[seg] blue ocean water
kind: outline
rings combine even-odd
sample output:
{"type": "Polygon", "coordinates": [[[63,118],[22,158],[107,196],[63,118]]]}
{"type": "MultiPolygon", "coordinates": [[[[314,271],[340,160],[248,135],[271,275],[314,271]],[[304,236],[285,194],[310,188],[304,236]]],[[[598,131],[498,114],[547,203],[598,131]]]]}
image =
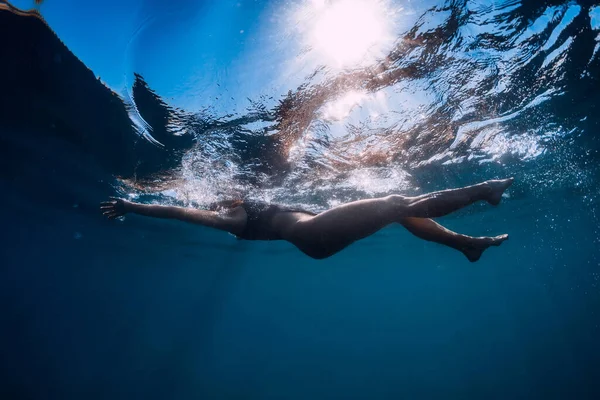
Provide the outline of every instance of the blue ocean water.
{"type": "Polygon", "coordinates": [[[0,33],[4,40],[0,76],[0,214],[3,224],[0,252],[0,395],[2,399],[163,398],[318,399],[596,399],[600,394],[600,273],[599,182],[600,4],[582,1],[437,1],[417,2],[348,0],[181,2],[170,4],[148,0],[100,4],[49,0],[39,5],[24,1],[0,5],[0,33]],[[479,203],[439,220],[448,228],[473,235],[510,234],[510,240],[472,265],[459,252],[413,237],[399,225],[389,227],[326,260],[312,260],[286,242],[249,242],[206,228],[128,215],[122,221],[106,221],[98,211],[98,203],[113,194],[148,203],[200,206],[240,193],[318,211],[347,201],[396,193],[421,193],[508,176],[517,178],[498,208],[479,203]]]}

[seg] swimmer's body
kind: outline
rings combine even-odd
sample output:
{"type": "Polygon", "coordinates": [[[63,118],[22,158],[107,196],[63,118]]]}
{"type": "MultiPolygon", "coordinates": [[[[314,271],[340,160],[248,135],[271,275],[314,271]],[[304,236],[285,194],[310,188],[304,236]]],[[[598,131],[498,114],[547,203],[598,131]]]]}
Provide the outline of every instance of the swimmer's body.
{"type": "Polygon", "coordinates": [[[505,234],[493,237],[470,237],[449,230],[430,219],[446,215],[478,201],[486,201],[493,205],[499,204],[502,194],[512,183],[514,178],[499,180],[491,180],[471,186],[435,192],[413,197],[395,195],[352,202],[338,206],[318,214],[277,205],[244,200],[232,200],[219,203],[209,210],[169,206],[140,204],[117,198],[101,203],[101,209],[107,218],[112,219],[131,213],[153,217],[175,219],[227,231],[241,239],[254,240],[285,240],[293,244],[305,254],[316,259],[323,259],[332,256],[353,243],[368,236],[393,223],[399,223],[416,236],[422,239],[442,244],[460,251],[472,262],[477,261],[489,246],[498,246],[509,237],[505,234]]]}

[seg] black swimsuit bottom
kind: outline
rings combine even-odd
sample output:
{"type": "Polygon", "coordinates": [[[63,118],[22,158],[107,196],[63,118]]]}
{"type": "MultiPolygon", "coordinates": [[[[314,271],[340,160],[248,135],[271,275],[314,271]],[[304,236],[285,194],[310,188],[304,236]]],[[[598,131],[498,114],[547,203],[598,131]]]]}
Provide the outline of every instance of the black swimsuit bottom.
{"type": "Polygon", "coordinates": [[[300,209],[287,207],[280,205],[248,200],[244,200],[242,206],[245,210],[247,215],[247,219],[245,228],[243,232],[236,236],[241,239],[252,240],[282,240],[281,236],[273,228],[272,220],[276,214],[283,212],[299,212],[311,215],[316,215],[315,213],[300,209]]]}

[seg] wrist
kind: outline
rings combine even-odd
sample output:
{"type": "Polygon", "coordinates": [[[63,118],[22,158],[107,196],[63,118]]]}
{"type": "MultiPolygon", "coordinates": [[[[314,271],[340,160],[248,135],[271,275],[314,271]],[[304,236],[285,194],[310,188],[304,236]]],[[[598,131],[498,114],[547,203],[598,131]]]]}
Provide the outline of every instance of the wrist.
{"type": "Polygon", "coordinates": [[[135,208],[135,203],[131,202],[127,200],[122,200],[123,202],[123,208],[124,212],[133,212],[135,208]]]}

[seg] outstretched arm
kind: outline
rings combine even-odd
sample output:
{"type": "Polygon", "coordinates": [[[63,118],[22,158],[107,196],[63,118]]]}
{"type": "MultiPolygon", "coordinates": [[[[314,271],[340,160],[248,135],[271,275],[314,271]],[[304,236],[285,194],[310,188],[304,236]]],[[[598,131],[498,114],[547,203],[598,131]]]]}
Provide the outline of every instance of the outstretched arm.
{"type": "Polygon", "coordinates": [[[172,206],[152,205],[143,204],[132,202],[122,199],[111,197],[111,200],[101,203],[101,210],[106,217],[110,219],[115,219],[128,213],[132,213],[151,217],[169,219],[176,219],[182,221],[201,225],[227,231],[235,234],[239,233],[243,230],[245,223],[245,214],[234,212],[223,215],[213,211],[201,210],[197,209],[172,206]]]}

